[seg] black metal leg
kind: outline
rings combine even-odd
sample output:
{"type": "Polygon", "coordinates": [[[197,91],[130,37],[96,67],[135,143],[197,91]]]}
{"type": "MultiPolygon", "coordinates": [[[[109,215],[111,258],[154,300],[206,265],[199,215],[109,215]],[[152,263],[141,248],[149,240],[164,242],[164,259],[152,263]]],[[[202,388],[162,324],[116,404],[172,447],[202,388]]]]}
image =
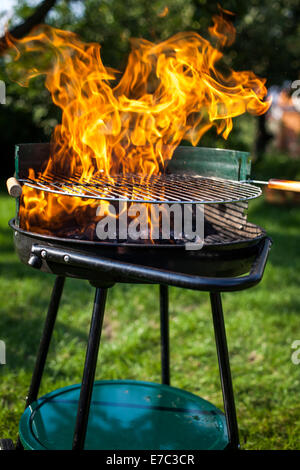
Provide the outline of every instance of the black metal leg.
{"type": "Polygon", "coordinates": [[[89,412],[93,388],[96,367],[101,334],[105,307],[107,292],[107,288],[97,288],[95,296],[93,312],[91,322],[88,342],[85,361],[83,376],[79,400],[73,443],[72,450],[80,451],[84,449],[85,440],[88,422],[89,412]]]}
{"type": "MultiPolygon", "coordinates": [[[[61,297],[63,290],[65,279],[64,277],[58,276],[55,281],[46,318],[38,352],[29,390],[26,400],[26,408],[34,401],[37,399],[39,390],[46,361],[54,327],[61,297]]],[[[18,438],[17,448],[22,449],[22,444],[18,438]]]]}
{"type": "Polygon", "coordinates": [[[212,310],[214,328],[219,366],[223,396],[225,414],[226,418],[229,440],[229,448],[235,449],[239,448],[239,440],[238,429],[234,397],[231,375],[228,350],[226,336],[222,305],[221,296],[219,292],[214,293],[210,293],[210,297],[212,310]]]}
{"type": "Polygon", "coordinates": [[[168,286],[160,285],[160,317],[161,339],[161,355],[162,377],[162,383],[170,386],[170,365],[169,342],[169,314],[168,305],[169,301],[168,296],[168,286]]]}

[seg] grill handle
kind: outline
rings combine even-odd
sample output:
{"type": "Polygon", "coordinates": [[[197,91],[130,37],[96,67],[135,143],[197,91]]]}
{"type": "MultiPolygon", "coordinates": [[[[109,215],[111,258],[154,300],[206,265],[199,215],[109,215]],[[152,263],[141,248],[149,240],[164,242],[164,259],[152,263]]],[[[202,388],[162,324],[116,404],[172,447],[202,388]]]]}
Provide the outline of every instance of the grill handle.
{"type": "Polygon", "coordinates": [[[6,182],[7,190],[8,190],[8,194],[13,197],[16,198],[20,197],[22,193],[22,187],[18,180],[14,177],[10,177],[6,182]]]}
{"type": "Polygon", "coordinates": [[[300,192],[300,181],[283,180],[277,179],[270,179],[268,182],[268,188],[271,189],[284,190],[296,192],[300,192]]]}
{"type": "Polygon", "coordinates": [[[71,266],[89,269],[100,272],[106,272],[110,274],[116,274],[121,273],[128,276],[128,279],[139,281],[169,285],[203,291],[218,292],[235,291],[245,289],[253,286],[260,282],[262,278],[272,242],[270,238],[266,237],[261,243],[260,248],[260,252],[254,261],[251,269],[249,275],[232,278],[220,278],[197,276],[186,274],[177,273],[156,268],[142,266],[120,261],[98,257],[94,255],[84,254],[70,250],[66,253],[65,249],[48,246],[38,245],[32,244],[31,254],[42,258],[46,262],[62,264],[67,264],[71,266]]]}

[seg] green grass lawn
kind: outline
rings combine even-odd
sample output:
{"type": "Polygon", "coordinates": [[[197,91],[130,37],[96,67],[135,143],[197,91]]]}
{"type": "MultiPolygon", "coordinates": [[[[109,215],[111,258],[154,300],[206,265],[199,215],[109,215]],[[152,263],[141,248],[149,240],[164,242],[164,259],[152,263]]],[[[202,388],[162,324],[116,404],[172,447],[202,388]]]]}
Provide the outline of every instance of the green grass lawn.
{"type": "MultiPolygon", "coordinates": [[[[300,449],[300,367],[291,362],[292,342],[300,339],[300,207],[274,207],[261,198],[250,203],[249,219],[265,228],[274,241],[263,280],[258,286],[242,292],[223,294],[223,300],[242,449],[300,449]]],[[[14,201],[2,192],[0,196],[0,338],[6,342],[7,365],[0,366],[0,437],[16,439],[19,420],[23,410],[42,328],[54,279],[52,275],[41,273],[20,263],[14,252],[11,232],[6,222],[14,215],[14,201]]],[[[96,375],[96,379],[133,379],[160,382],[160,354],[158,286],[143,286],[117,285],[110,290],[96,375]]],[[[171,385],[196,393],[223,409],[208,293],[170,288],[171,385]]],[[[85,350],[94,293],[92,287],[85,281],[67,279],[40,393],[43,394],[60,387],[81,381],[85,350]]]]}

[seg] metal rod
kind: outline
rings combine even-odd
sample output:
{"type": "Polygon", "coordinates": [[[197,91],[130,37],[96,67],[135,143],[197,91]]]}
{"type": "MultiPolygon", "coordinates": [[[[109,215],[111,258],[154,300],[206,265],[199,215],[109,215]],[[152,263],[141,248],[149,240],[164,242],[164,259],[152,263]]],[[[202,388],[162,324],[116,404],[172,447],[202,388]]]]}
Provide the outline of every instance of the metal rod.
{"type": "Polygon", "coordinates": [[[227,425],[229,441],[229,447],[235,449],[239,448],[239,437],[237,420],[232,382],[229,358],[226,335],[224,320],[221,297],[220,292],[210,293],[213,320],[216,344],[221,382],[223,397],[225,414],[227,425]]]}
{"type": "Polygon", "coordinates": [[[92,395],[95,374],[99,347],[101,335],[107,292],[107,288],[97,288],[96,290],[92,317],[91,322],[83,375],[78,407],[75,429],[73,440],[73,450],[80,451],[84,449],[84,446],[87,429],[90,406],[92,395]]]}
{"type": "Polygon", "coordinates": [[[264,181],[258,180],[249,179],[245,180],[243,180],[239,181],[242,183],[253,184],[251,183],[262,185],[268,185],[269,183],[269,181],[264,181]]]}
{"type": "Polygon", "coordinates": [[[48,352],[53,331],[56,319],[60,301],[64,286],[65,278],[58,276],[55,281],[54,287],[53,288],[49,306],[47,316],[45,321],[44,328],[39,348],[35,366],[29,391],[26,402],[26,407],[30,405],[34,401],[37,399],[38,394],[43,373],[48,352]]]}
{"type": "MultiPolygon", "coordinates": [[[[37,356],[35,365],[27,398],[26,399],[26,404],[25,408],[27,408],[32,402],[37,400],[39,390],[46,361],[56,319],[60,301],[64,286],[65,278],[60,276],[57,276],[54,284],[46,318],[37,356]]],[[[22,444],[18,438],[17,448],[22,448],[22,444]]]]}
{"type": "MultiPolygon", "coordinates": [[[[137,281],[144,281],[161,284],[170,285],[198,290],[214,292],[217,291],[235,291],[245,289],[256,285],[262,278],[272,242],[268,237],[261,242],[259,255],[255,258],[249,275],[229,278],[223,277],[218,278],[214,277],[197,276],[169,271],[156,268],[148,267],[111,259],[93,256],[68,250],[68,266],[73,266],[83,268],[92,269],[98,272],[113,274],[114,273],[126,276],[129,279],[137,281]]],[[[64,264],[64,257],[66,253],[66,249],[61,249],[45,245],[37,245],[33,244],[30,252],[40,257],[43,250],[47,253],[47,260],[59,264],[64,264]]]]}
{"type": "Polygon", "coordinates": [[[262,185],[267,185],[269,189],[281,190],[288,191],[296,192],[300,192],[300,181],[296,181],[280,179],[272,178],[267,181],[263,181],[253,180],[254,183],[262,185]]]}
{"type": "Polygon", "coordinates": [[[164,285],[160,285],[160,320],[161,342],[161,365],[162,383],[170,386],[170,364],[169,341],[169,311],[168,306],[169,302],[168,295],[168,286],[164,285]]]}

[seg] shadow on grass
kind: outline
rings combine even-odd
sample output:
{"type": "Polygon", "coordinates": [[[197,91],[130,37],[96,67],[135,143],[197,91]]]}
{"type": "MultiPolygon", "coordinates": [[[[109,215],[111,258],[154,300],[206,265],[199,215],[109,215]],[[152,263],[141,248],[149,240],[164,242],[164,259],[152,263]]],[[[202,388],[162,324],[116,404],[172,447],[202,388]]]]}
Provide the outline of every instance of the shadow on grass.
{"type": "Polygon", "coordinates": [[[263,227],[268,235],[273,239],[273,245],[269,258],[273,265],[292,267],[300,262],[300,206],[280,206],[272,205],[264,202],[257,205],[251,213],[250,218],[251,222],[255,223],[263,227]]]}
{"type": "Polygon", "coordinates": [[[268,203],[268,202],[262,199],[256,205],[255,203],[254,209],[249,206],[251,210],[250,209],[251,218],[255,217],[257,219],[266,227],[271,225],[275,222],[279,225],[285,224],[286,229],[292,228],[296,228],[295,219],[296,218],[300,228],[300,206],[293,204],[284,204],[280,205],[268,203]]]}
{"type": "MultiPolygon", "coordinates": [[[[34,367],[36,357],[43,330],[55,276],[45,274],[43,279],[39,277],[35,283],[37,287],[35,292],[25,292],[22,299],[17,301],[14,306],[2,306],[0,321],[2,336],[7,345],[7,366],[10,372],[22,370],[32,372],[34,367]],[[36,291],[41,294],[37,295],[36,291]]],[[[61,344],[70,341],[83,351],[82,361],[83,361],[87,344],[89,326],[92,312],[95,289],[86,281],[66,279],[50,349],[54,348],[54,354],[60,354],[57,343],[61,344]],[[72,316],[70,324],[65,319],[70,311],[72,316]],[[86,322],[84,321],[82,315],[85,311],[86,322]],[[76,324],[76,316],[78,316],[78,328],[76,324]]],[[[130,301],[131,295],[128,285],[119,284],[115,290],[110,291],[104,320],[107,327],[110,321],[109,311],[111,307],[111,300],[110,295],[119,297],[125,302],[130,301]]],[[[159,314],[159,299],[157,295],[157,309],[155,313],[158,322],[159,314]]],[[[127,318],[126,313],[123,317],[121,310],[119,318],[127,318]]],[[[47,365],[48,373],[51,373],[51,366],[47,365]]],[[[141,303],[143,294],[141,292],[140,297],[141,303]]],[[[142,351],[145,346],[143,342],[142,351]]],[[[158,289],[154,294],[158,294],[158,289]]]]}
{"type": "Polygon", "coordinates": [[[281,234],[275,233],[270,233],[273,243],[270,253],[269,258],[269,262],[274,266],[280,268],[295,268],[295,281],[300,287],[300,278],[299,274],[300,262],[300,237],[295,235],[290,235],[286,236],[281,234]]]}
{"type": "MultiPolygon", "coordinates": [[[[1,313],[1,333],[2,339],[7,343],[7,366],[10,371],[16,371],[20,369],[32,371],[41,338],[55,277],[44,275],[44,280],[38,277],[35,282],[36,288],[34,291],[30,290],[23,292],[21,300],[16,297],[16,301],[14,306],[2,304],[1,313]]],[[[81,316],[81,307],[88,312],[87,307],[90,302],[90,315],[92,312],[93,289],[89,289],[86,282],[78,282],[75,287],[71,280],[67,280],[61,300],[54,332],[54,337],[63,338],[70,338],[76,342],[83,342],[85,350],[87,339],[87,331],[82,328],[74,326],[74,316],[81,316]],[[75,304],[74,314],[70,323],[65,320],[66,314],[66,307],[68,308],[71,304],[75,304]]],[[[87,321],[87,328],[89,323],[89,318],[87,321]]]]}
{"type": "Polygon", "coordinates": [[[4,252],[8,252],[8,254],[12,254],[14,252],[13,237],[13,233],[9,226],[6,227],[0,226],[0,254],[4,252]]]}

